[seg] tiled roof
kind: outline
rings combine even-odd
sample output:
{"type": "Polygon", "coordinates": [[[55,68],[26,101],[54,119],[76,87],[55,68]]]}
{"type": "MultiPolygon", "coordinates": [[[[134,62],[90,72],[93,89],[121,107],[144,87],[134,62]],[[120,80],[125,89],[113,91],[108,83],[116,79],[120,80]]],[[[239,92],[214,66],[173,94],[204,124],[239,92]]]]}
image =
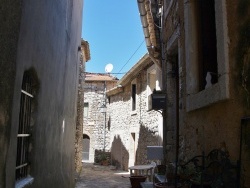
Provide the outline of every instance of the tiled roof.
{"type": "Polygon", "coordinates": [[[91,56],[90,58],[90,52],[89,45],[88,41],[86,41],[82,39],[81,44],[82,54],[83,52],[84,56],[86,62],[90,60],[91,56]]]}
{"type": "Polygon", "coordinates": [[[86,72],[85,75],[85,81],[118,81],[118,78],[115,77],[109,74],[97,73],[92,73],[86,72]]]}

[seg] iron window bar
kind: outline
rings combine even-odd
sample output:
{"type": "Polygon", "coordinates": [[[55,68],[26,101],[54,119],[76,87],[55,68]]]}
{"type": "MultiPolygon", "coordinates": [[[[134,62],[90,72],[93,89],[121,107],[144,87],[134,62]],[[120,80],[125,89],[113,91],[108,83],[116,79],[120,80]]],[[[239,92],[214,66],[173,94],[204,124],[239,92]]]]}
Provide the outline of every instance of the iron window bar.
{"type": "Polygon", "coordinates": [[[31,94],[25,91],[26,90],[21,90],[21,92],[28,96],[33,98],[34,96],[31,94]]]}
{"type": "Polygon", "coordinates": [[[31,135],[29,134],[18,134],[17,137],[29,137],[31,135]]]}
{"type": "Polygon", "coordinates": [[[17,147],[16,168],[16,180],[19,180],[27,177],[28,175],[29,168],[28,155],[29,141],[30,143],[29,137],[30,139],[31,134],[29,134],[31,121],[31,110],[32,100],[34,97],[32,94],[32,81],[31,77],[27,74],[24,74],[21,92],[20,112],[19,115],[19,125],[17,137],[17,147]]]}
{"type": "Polygon", "coordinates": [[[16,167],[16,169],[19,169],[28,165],[28,163],[24,163],[26,164],[23,164],[19,166],[16,167]]]}

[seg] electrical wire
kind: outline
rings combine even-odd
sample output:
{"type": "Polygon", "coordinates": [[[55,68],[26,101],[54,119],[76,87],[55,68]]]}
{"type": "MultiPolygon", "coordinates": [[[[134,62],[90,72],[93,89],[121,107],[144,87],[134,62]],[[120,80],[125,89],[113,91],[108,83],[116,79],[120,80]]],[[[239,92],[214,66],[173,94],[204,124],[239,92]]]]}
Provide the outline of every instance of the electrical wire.
{"type": "MultiPolygon", "coordinates": [[[[140,48],[145,41],[145,39],[143,39],[143,40],[139,46],[131,56],[126,62],[123,66],[118,72],[119,73],[115,73],[116,74],[123,74],[119,72],[123,71],[122,70],[128,63],[136,53],[140,48]]],[[[116,76],[116,75],[115,74],[115,76],[116,76]]],[[[114,73],[113,73],[113,74],[114,74],[114,73]]]]}

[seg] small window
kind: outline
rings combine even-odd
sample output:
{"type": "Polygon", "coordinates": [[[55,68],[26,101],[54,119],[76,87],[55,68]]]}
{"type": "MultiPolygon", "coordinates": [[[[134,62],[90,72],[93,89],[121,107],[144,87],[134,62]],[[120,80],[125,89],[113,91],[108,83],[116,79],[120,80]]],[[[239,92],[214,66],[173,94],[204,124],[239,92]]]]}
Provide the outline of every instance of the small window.
{"type": "Polygon", "coordinates": [[[84,117],[87,118],[88,117],[89,103],[84,103],[84,117]]]}
{"type": "Polygon", "coordinates": [[[31,115],[32,109],[31,111],[32,102],[34,97],[33,95],[33,91],[32,87],[33,81],[31,77],[28,73],[25,73],[23,77],[22,87],[21,92],[21,100],[20,105],[19,120],[19,124],[17,138],[17,146],[16,167],[16,171],[15,175],[16,181],[23,179],[28,177],[30,168],[29,155],[30,136],[31,136],[30,132],[31,120],[31,115]]]}
{"type": "Polygon", "coordinates": [[[206,79],[208,72],[211,76],[211,83],[214,84],[218,82],[217,53],[216,27],[215,18],[215,4],[214,0],[201,0],[197,1],[197,11],[198,17],[197,15],[198,20],[197,27],[199,35],[198,34],[199,58],[199,91],[204,90],[207,83],[206,79]]]}
{"type": "Polygon", "coordinates": [[[132,84],[132,109],[133,111],[136,110],[136,84],[132,84]]]}
{"type": "Polygon", "coordinates": [[[186,56],[185,54],[186,62],[186,88],[187,94],[186,107],[187,111],[190,111],[211,105],[230,98],[229,85],[229,62],[228,55],[229,51],[228,46],[227,11],[226,1],[212,0],[196,0],[188,2],[184,8],[186,13],[185,22],[185,48],[186,56]]]}

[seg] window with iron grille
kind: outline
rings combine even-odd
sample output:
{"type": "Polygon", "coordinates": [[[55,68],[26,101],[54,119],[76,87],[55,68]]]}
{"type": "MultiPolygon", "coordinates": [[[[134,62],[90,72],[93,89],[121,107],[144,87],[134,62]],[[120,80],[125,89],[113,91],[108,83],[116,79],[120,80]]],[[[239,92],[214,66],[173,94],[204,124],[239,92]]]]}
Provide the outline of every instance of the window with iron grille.
{"type": "Polygon", "coordinates": [[[32,80],[31,76],[27,73],[24,73],[21,92],[20,112],[19,113],[19,124],[17,138],[17,146],[16,167],[16,181],[27,177],[29,173],[29,151],[30,137],[31,111],[31,107],[33,98],[32,84],[32,80]]]}

